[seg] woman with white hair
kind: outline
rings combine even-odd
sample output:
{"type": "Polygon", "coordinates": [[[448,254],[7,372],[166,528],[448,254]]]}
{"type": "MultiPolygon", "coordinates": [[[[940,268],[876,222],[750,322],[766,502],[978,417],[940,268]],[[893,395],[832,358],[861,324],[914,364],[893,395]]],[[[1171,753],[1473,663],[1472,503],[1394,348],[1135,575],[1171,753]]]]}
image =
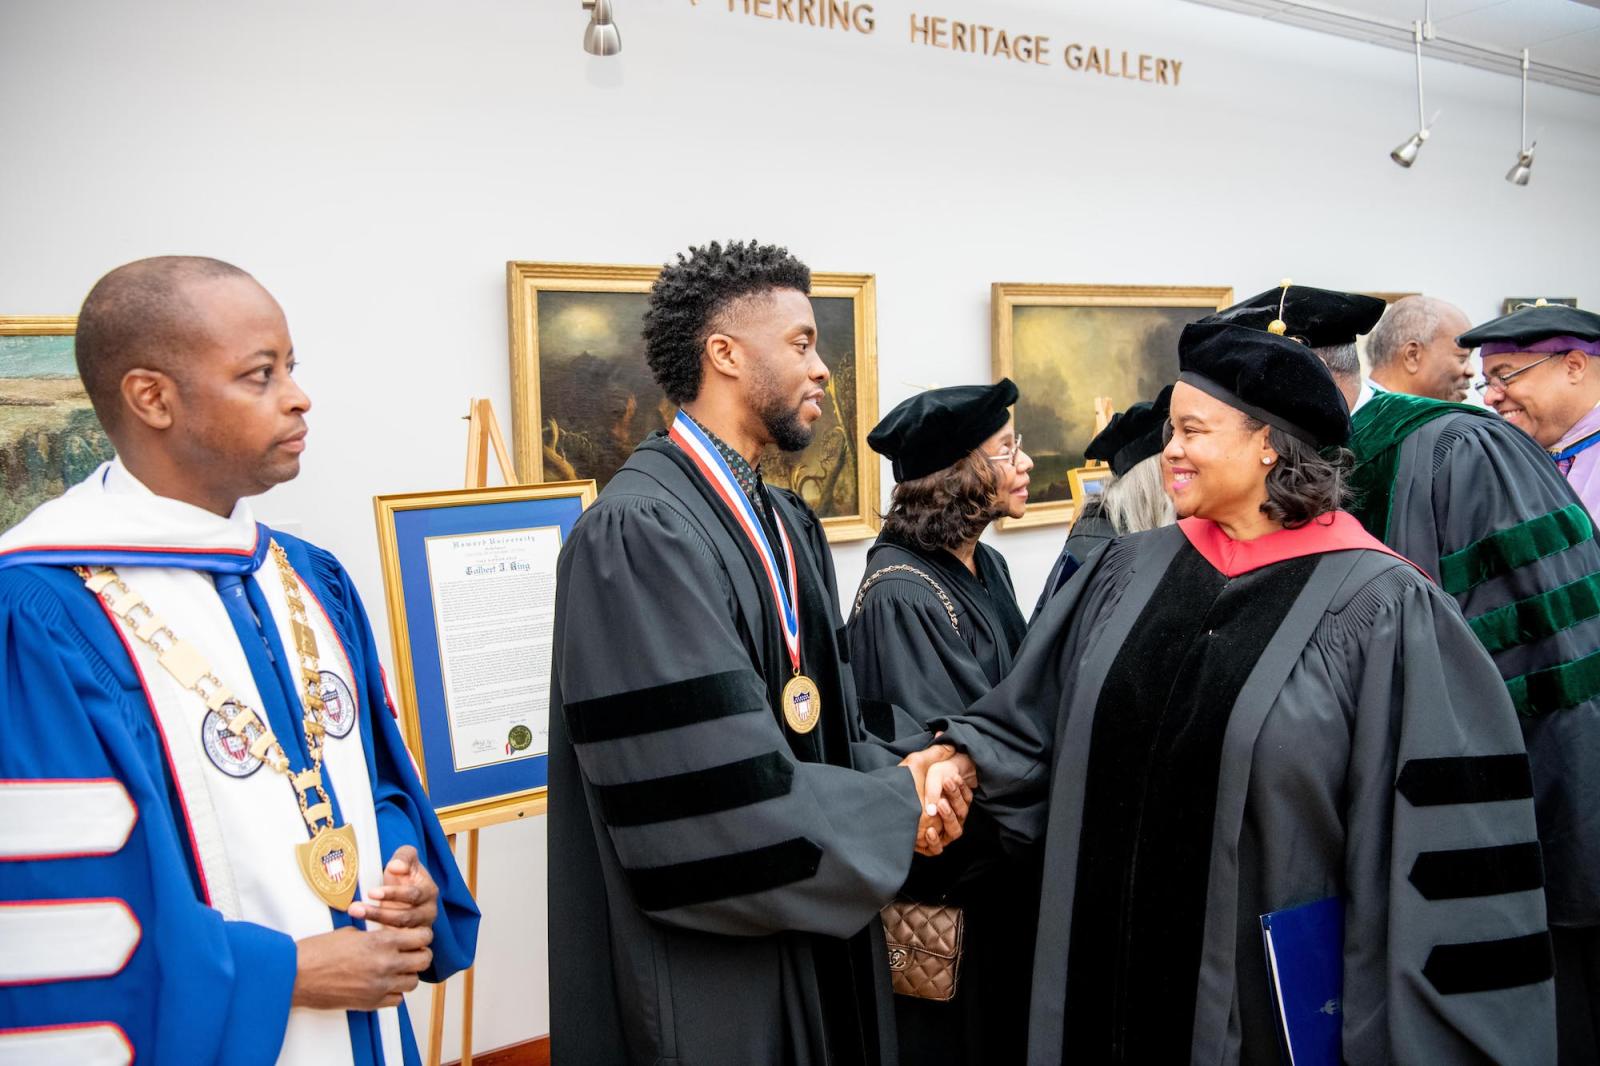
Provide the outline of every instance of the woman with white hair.
{"type": "Polygon", "coordinates": [[[1113,476],[1097,498],[1087,501],[1075,518],[1066,541],[1046,581],[1033,613],[1036,619],[1049,600],[1089,558],[1093,551],[1116,537],[1172,524],[1177,519],[1173,504],[1166,491],[1160,460],[1172,389],[1169,384],[1154,401],[1139,402],[1116,414],[1085,449],[1085,458],[1108,463],[1113,476]]]}

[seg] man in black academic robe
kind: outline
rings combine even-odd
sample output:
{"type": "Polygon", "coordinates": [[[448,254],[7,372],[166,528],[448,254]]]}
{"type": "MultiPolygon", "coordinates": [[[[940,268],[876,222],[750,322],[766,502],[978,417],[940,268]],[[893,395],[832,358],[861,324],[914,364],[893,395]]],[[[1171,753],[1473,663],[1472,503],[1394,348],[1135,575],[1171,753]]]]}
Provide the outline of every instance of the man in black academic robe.
{"type": "Polygon", "coordinates": [[[850,672],[841,662],[836,583],[820,521],[796,495],[764,486],[750,463],[765,445],[804,446],[828,372],[816,355],[806,267],[772,246],[712,244],[665,268],[653,292],[645,331],[652,368],[670,398],[684,405],[671,433],[646,439],[577,524],[561,556],[552,667],[549,872],[552,1053],[565,1066],[629,1063],[893,1064],[895,1037],[879,911],[904,881],[919,830],[921,770],[908,773],[862,729],[850,672]],[[820,714],[785,715],[797,669],[816,684],[820,714]],[[786,638],[787,595],[797,596],[798,668],[786,638]]]}

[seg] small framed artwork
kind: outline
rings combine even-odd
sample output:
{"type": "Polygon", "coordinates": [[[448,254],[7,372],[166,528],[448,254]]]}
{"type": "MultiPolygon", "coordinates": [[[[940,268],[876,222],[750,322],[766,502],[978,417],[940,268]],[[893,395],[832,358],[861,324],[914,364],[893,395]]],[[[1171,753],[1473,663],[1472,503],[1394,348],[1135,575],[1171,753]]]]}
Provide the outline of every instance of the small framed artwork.
{"type": "Polygon", "coordinates": [[[594,482],[584,481],[379,496],[374,500],[403,731],[425,785],[447,833],[463,831],[543,812],[547,792],[550,665],[558,552],[581,513],[596,497],[594,482]]]}
{"type": "Polygon", "coordinates": [[[1100,498],[1105,488],[1113,479],[1113,472],[1107,464],[1094,467],[1086,467],[1074,468],[1068,472],[1070,498],[1075,514],[1080,512],[1084,505],[1092,500],[1100,498]]]}
{"type": "Polygon", "coordinates": [[[1535,306],[1540,299],[1547,305],[1556,305],[1577,308],[1579,303],[1576,298],[1569,297],[1565,298],[1540,298],[1524,297],[1526,298],[1505,298],[1502,305],[1501,315],[1507,315],[1525,306],[1535,306]]]}
{"type": "Polygon", "coordinates": [[[75,316],[0,317],[0,486],[0,532],[10,528],[38,506],[85,478],[115,453],[99,422],[77,373],[74,350],[75,316]]]}
{"type": "MultiPolygon", "coordinates": [[[[523,481],[593,479],[602,489],[643,438],[670,425],[677,411],[655,383],[648,368],[641,334],[648,293],[660,270],[656,266],[511,262],[506,265],[511,333],[513,452],[523,481]]],[[[818,351],[830,371],[826,403],[808,448],[796,454],[773,452],[762,459],[762,474],[767,483],[797,492],[820,517],[830,542],[872,538],[879,527],[879,461],[865,441],[878,416],[875,281],[871,274],[812,273],[811,300],[818,327],[818,351]]]]}
{"type": "Polygon", "coordinates": [[[1020,390],[1015,416],[1017,430],[1025,434],[1034,466],[1028,512],[1022,519],[1001,519],[1001,530],[1071,521],[1081,497],[1071,475],[1085,471],[1084,450],[1096,432],[1097,398],[1108,397],[1116,411],[1151,398],[1178,376],[1177,342],[1183,326],[1233,303],[1232,288],[1021,284],[997,283],[992,286],[992,357],[994,378],[1010,377],[1020,390]]]}

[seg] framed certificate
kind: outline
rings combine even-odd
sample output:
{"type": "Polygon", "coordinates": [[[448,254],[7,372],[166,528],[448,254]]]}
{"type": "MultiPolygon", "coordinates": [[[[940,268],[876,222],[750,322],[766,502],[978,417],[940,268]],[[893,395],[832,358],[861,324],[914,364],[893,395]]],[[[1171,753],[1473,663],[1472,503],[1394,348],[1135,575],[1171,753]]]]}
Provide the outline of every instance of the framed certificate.
{"type": "Polygon", "coordinates": [[[459,832],[543,812],[547,791],[550,667],[558,554],[577,519],[597,495],[593,480],[379,496],[374,500],[404,735],[446,832],[459,832]]]}

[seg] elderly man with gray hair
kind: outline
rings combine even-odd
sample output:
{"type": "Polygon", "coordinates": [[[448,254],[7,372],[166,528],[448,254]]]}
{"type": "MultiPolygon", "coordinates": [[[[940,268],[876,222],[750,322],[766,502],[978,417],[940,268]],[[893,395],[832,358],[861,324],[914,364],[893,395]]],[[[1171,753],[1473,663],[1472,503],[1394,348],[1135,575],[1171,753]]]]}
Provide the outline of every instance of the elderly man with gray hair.
{"type": "Polygon", "coordinates": [[[1470,319],[1456,306],[1434,297],[1413,294],[1393,302],[1367,338],[1367,353],[1371,368],[1371,384],[1382,390],[1458,402],[1466,399],[1472,375],[1471,351],[1457,343],[1456,338],[1470,326],[1470,319]]]}

